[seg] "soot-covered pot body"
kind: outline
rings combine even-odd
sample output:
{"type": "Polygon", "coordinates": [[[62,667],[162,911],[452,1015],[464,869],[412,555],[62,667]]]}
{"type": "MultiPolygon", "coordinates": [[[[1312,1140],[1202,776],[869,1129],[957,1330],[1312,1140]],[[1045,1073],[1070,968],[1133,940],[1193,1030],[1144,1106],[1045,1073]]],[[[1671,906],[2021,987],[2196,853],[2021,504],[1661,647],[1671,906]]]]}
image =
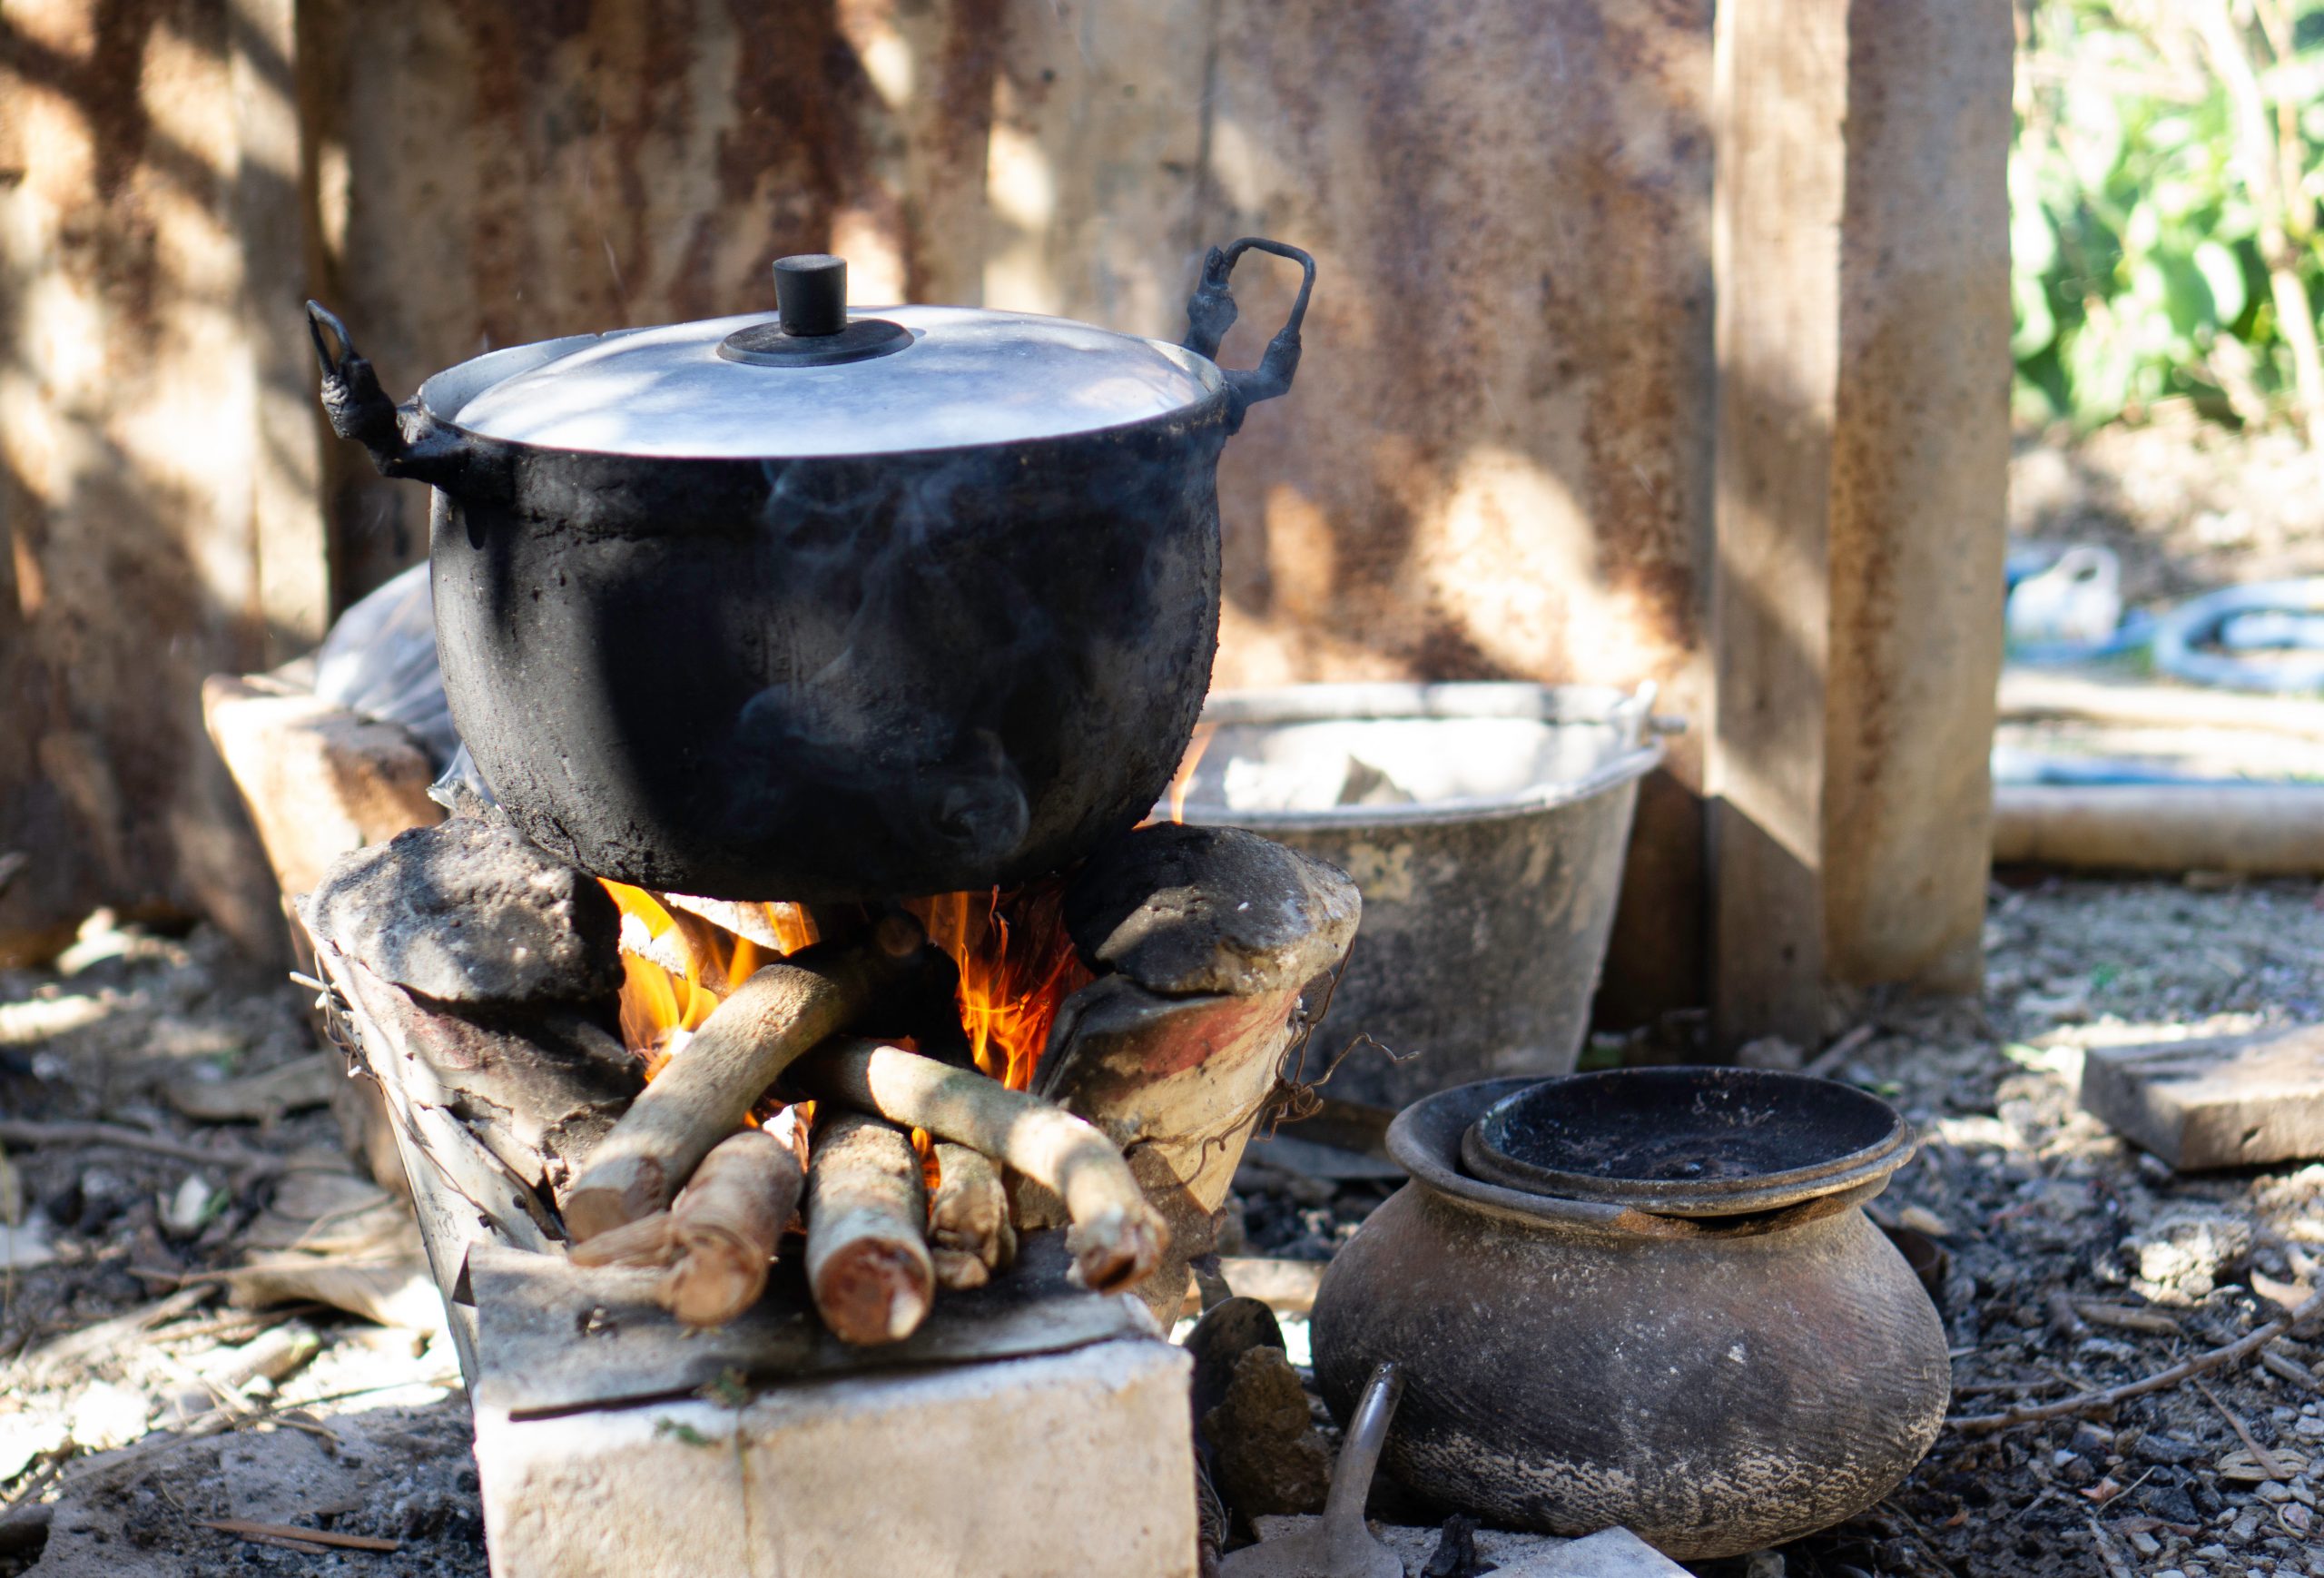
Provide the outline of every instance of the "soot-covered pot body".
{"type": "Polygon", "coordinates": [[[1287,389],[1298,352],[1295,317],[1256,372],[1228,372],[1207,360],[1234,309],[1224,289],[1229,255],[1214,252],[1185,349],[1051,321],[953,309],[894,309],[902,342],[847,367],[728,367],[736,341],[783,347],[774,321],[742,319],[512,348],[437,374],[399,411],[326,313],[316,330],[333,426],[367,444],[384,471],[435,486],[430,554],[439,653],[454,720],[487,784],[529,838],[595,873],[654,889],[733,898],[834,902],[1008,885],[1063,866],[1145,815],[1174,772],[1206,692],[1220,607],[1216,461],[1248,405],[1287,389]],[[1009,403],[1046,376],[1101,414],[1012,432],[1009,403]],[[711,412],[699,438],[654,419],[653,401],[711,412]],[[799,407],[788,416],[748,409],[760,391],[799,407]],[[562,392],[596,360],[586,401],[562,392]],[[1031,347],[1012,386],[1012,333],[1031,347]],[[985,409],[978,379],[1004,380],[985,409]],[[623,378],[645,392],[625,406],[623,378]]]}
{"type": "Polygon", "coordinates": [[[512,500],[438,491],[430,531],[438,643],[453,717],[487,783],[531,839],[593,871],[655,890],[819,901],[950,891],[1016,882],[1062,865],[1141,817],[1167,782],[1206,687],[1217,623],[1219,553],[1213,466],[1225,427],[1214,411],[1172,428],[1056,439],[1005,459],[983,452],[657,468],[619,459],[569,457],[512,500]]]}
{"type": "Polygon", "coordinates": [[[1400,1117],[1390,1143],[1414,1179],[1376,1211],[1325,1272],[1313,1317],[1317,1383],[1336,1415],[1346,1418],[1373,1365],[1393,1357],[1409,1376],[1384,1461],[1401,1483],[1435,1504],[1504,1526],[1572,1535],[1624,1525],[1676,1559],[1705,1559],[1768,1547],[1840,1521],[1885,1496],[1927,1451],[1940,1425],[1951,1386],[1945,1338],[1932,1305],[1902,1258],[1860,1208],[1887,1175],[1758,1218],[1688,1222],[1600,1204],[1552,1201],[1465,1178],[1457,1164],[1461,1133],[1494,1100],[1526,1083],[1503,1080],[1431,1097],[1400,1117]]]}

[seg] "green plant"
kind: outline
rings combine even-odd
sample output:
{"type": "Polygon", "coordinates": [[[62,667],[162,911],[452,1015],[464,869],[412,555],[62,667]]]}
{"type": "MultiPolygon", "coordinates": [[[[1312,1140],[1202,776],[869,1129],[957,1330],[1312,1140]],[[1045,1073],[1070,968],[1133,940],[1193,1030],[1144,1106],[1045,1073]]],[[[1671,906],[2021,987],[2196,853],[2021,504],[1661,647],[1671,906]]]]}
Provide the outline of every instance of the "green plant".
{"type": "Polygon", "coordinates": [[[2017,94],[2018,133],[2009,162],[2016,363],[2021,415],[2093,426],[2180,396],[2221,419],[2263,424],[2290,412],[2324,443],[2324,364],[2319,360],[2314,302],[2324,298],[2324,245],[2319,245],[2319,199],[2324,196],[2324,0],[2021,0],[2017,94]]]}

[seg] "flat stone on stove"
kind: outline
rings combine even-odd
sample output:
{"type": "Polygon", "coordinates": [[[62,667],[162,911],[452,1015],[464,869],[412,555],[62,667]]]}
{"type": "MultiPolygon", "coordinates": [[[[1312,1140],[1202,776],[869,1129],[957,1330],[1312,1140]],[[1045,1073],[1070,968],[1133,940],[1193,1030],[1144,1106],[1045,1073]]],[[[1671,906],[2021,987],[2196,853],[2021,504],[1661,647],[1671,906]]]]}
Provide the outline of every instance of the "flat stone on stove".
{"type": "Polygon", "coordinates": [[[356,850],[334,862],[307,903],[307,918],[317,932],[379,975],[422,997],[443,1002],[475,1005],[576,1002],[611,997],[621,983],[618,912],[599,883],[537,848],[498,820],[463,817],[400,833],[387,843],[356,850]]]}
{"type": "Polygon", "coordinates": [[[2180,1171],[2246,1167],[2324,1156],[2324,1026],[2308,1025],[2250,1034],[2136,1046],[2093,1048],[2086,1052],[2080,1100],[2083,1109],[2180,1171]]]}
{"type": "Polygon", "coordinates": [[[1354,884],[1335,867],[1256,834],[1232,828],[1161,824],[1141,828],[1101,846],[1076,879],[1066,898],[1066,922],[1078,952],[1092,968],[1116,971],[1160,996],[1252,995],[1300,987],[1342,959],[1360,920],[1361,901],[1354,884]]]}

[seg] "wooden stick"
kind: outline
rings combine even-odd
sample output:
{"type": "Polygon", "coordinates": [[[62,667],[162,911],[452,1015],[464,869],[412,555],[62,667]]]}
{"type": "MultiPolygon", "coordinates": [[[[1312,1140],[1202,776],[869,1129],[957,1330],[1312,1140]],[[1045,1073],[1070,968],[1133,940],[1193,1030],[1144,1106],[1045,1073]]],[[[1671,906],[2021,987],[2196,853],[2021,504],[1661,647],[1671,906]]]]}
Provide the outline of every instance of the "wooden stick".
{"type": "Polygon", "coordinates": [[[828,1327],[848,1343],[869,1346],[898,1341],[915,1331],[932,1306],[935,1270],[925,1240],[927,1203],[920,1160],[903,1129],[870,1114],[842,1111],[816,1125],[808,1172],[806,1271],[815,1304],[828,1327]]]}
{"type": "Polygon", "coordinates": [[[197,1165],[208,1165],[254,1176],[269,1175],[283,1169],[281,1159],[236,1147],[206,1148],[123,1125],[98,1121],[60,1122],[0,1119],[0,1142],[27,1147],[57,1146],[112,1147],[145,1152],[197,1165]]]}
{"type": "Polygon", "coordinates": [[[198,1520],[202,1526],[242,1538],[267,1542],[300,1543],[309,1546],[331,1547],[375,1553],[395,1553],[400,1549],[397,1541],[318,1529],[237,1519],[216,1520],[198,1520]]]}
{"type": "Polygon", "coordinates": [[[706,1157],[674,1205],[671,1215],[677,1258],[663,1284],[660,1300],[680,1321],[695,1327],[725,1324],[751,1307],[763,1293],[780,1236],[797,1210],[805,1179],[791,1146],[762,1130],[749,1129],[727,1139],[706,1157]]]}
{"type": "Polygon", "coordinates": [[[791,1062],[863,1011],[921,945],[920,936],[885,926],[862,946],[812,950],[760,970],[721,1003],[609,1131],[567,1193],[564,1208],[566,1225],[577,1243],[665,1208],[711,1149],[741,1127],[751,1107],[791,1062]]]}
{"type": "Polygon", "coordinates": [[[606,1231],[574,1248],[572,1261],[580,1266],[619,1265],[665,1268],[655,1292],[655,1301],[690,1327],[714,1327],[734,1320],[756,1302],[763,1290],[781,1235],[797,1208],[804,1179],[795,1151],[786,1140],[762,1129],[744,1129],[711,1150],[670,1208],[606,1231]]]}
{"type": "Polygon", "coordinates": [[[984,1286],[993,1272],[1013,1260],[1016,1236],[1009,1221],[1006,1193],[997,1167],[986,1154],[952,1141],[939,1140],[934,1147],[940,1179],[931,1204],[929,1237],[939,1284],[946,1288],[963,1289],[984,1286]]]}
{"type": "Polygon", "coordinates": [[[2290,1477],[2272,1453],[2258,1440],[2239,1414],[2232,1410],[2201,1379],[2191,1379],[2191,1384],[2224,1418],[2250,1454],[2256,1465],[2271,1480],[2282,1481],[2290,1477]]]}
{"type": "Polygon", "coordinates": [[[1151,1275],[1169,1241],[1168,1228],[1145,1196],[1119,1152],[1097,1128],[1051,1105],[981,1075],[873,1041],[852,1038],[826,1046],[795,1077],[802,1089],[949,1139],[998,1159],[1061,1198],[1071,1222],[1068,1238],[1082,1283],[1101,1292],[1127,1287],[1151,1275]]]}
{"type": "Polygon", "coordinates": [[[2103,1412],[2131,1398],[2171,1387],[2193,1376],[2242,1360],[2275,1338],[2324,1314],[2324,1291],[2319,1291],[2285,1317],[2262,1326],[2232,1343],[2198,1354],[2139,1380],[2102,1390],[2087,1392],[2050,1404],[2020,1405],[1996,1414],[1953,1417],[1946,1424],[1962,1434],[1985,1434],[2053,1419],[2103,1412]]]}

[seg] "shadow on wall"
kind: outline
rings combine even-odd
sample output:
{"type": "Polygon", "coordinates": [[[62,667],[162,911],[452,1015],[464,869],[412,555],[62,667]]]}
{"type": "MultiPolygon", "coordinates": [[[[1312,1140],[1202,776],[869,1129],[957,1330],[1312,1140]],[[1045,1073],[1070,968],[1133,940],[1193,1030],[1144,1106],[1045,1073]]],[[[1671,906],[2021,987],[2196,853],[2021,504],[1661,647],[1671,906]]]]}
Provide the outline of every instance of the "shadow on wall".
{"type": "MultiPolygon", "coordinates": [[[[228,6],[222,0],[150,7],[55,5],[0,19],[0,849],[26,858],[0,900],[0,961],[21,961],[51,951],[97,902],[156,916],[208,909],[255,942],[280,935],[271,887],[230,783],[200,735],[197,685],[207,671],[255,666],[267,645],[250,514],[255,439],[248,360],[240,339],[241,258],[233,214],[244,189],[234,149],[228,6]]],[[[284,62],[251,57],[261,84],[288,80],[284,62]]]]}

